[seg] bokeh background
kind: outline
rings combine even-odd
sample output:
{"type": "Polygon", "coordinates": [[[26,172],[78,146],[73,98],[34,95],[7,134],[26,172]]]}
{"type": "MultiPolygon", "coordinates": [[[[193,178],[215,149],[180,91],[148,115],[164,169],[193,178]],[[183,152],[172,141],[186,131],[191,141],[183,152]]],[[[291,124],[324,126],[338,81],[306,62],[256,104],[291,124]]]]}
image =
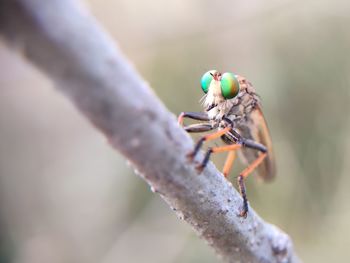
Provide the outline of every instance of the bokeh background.
{"type": "MultiPolygon", "coordinates": [[[[326,0],[211,1],[207,0],[148,1],[126,0],[88,0],[83,2],[108,31],[168,108],[176,115],[182,111],[201,111],[199,99],[203,96],[198,82],[202,74],[209,69],[234,72],[247,77],[251,81],[262,98],[264,112],[272,135],[279,174],[272,184],[264,184],[252,178],[248,178],[248,192],[251,204],[263,218],[275,224],[290,234],[299,255],[305,262],[345,262],[349,259],[350,233],[350,139],[348,135],[350,131],[350,54],[350,1],[326,0]]],[[[145,183],[135,175],[125,159],[111,149],[104,137],[91,126],[62,95],[54,90],[52,82],[24,59],[0,41],[0,262],[101,262],[105,263],[114,262],[220,262],[212,250],[192,232],[145,183]]],[[[217,156],[214,161],[220,167],[224,156],[217,156]]],[[[231,177],[243,167],[237,164],[231,177]]]]}

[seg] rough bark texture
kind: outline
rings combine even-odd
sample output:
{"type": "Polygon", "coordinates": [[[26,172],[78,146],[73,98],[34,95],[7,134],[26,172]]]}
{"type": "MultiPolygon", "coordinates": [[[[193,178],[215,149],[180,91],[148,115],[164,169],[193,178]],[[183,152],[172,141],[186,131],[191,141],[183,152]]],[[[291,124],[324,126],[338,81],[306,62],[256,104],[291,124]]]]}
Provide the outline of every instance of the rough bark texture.
{"type": "Polygon", "coordinates": [[[174,117],[155,96],[147,84],[139,75],[117,47],[115,43],[94,20],[79,2],[71,0],[0,0],[0,31],[7,43],[25,56],[55,82],[57,89],[63,92],[96,127],[104,133],[113,147],[124,154],[131,162],[142,178],[167,202],[180,218],[189,223],[203,239],[207,241],[226,262],[299,262],[294,252],[290,238],[276,227],[265,222],[251,209],[246,220],[237,216],[241,201],[240,196],[230,183],[223,177],[211,163],[200,176],[196,173],[194,165],[187,162],[185,156],[193,146],[191,139],[177,124],[174,117]]]}

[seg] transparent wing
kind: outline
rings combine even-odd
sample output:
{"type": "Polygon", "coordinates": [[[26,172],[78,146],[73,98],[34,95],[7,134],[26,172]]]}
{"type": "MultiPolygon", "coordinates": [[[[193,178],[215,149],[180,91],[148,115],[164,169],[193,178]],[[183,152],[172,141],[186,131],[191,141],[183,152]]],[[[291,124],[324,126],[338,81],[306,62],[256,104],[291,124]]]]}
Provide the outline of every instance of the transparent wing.
{"type": "MultiPolygon", "coordinates": [[[[276,173],[275,162],[270,134],[264,117],[260,107],[256,107],[250,114],[248,123],[247,121],[245,125],[240,127],[240,132],[243,137],[249,139],[253,140],[264,145],[268,150],[267,156],[263,162],[256,168],[257,175],[265,181],[269,181],[274,178],[276,173]]],[[[259,152],[253,149],[246,148],[242,148],[240,155],[240,157],[244,162],[248,163],[252,163],[258,156],[259,152]]]]}

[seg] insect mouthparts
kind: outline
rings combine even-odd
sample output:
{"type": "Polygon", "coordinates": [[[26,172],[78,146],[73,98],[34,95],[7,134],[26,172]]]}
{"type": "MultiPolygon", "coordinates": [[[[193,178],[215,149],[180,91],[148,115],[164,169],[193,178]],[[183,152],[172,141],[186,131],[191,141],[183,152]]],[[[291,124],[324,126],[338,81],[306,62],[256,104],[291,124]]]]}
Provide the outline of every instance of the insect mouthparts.
{"type": "Polygon", "coordinates": [[[209,111],[218,105],[216,104],[212,104],[209,106],[208,107],[206,110],[207,111],[209,111]]]}

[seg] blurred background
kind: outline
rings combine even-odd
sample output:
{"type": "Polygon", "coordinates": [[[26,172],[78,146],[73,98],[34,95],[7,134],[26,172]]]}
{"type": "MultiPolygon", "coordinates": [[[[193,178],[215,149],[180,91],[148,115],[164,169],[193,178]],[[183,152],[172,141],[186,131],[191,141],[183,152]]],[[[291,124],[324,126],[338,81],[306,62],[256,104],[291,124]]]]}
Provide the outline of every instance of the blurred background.
{"type": "MultiPolygon", "coordinates": [[[[203,95],[199,85],[199,79],[205,71],[212,69],[232,72],[245,76],[251,81],[262,98],[264,112],[273,139],[278,171],[276,180],[270,184],[264,184],[250,177],[247,186],[250,203],[264,219],[278,226],[290,234],[299,255],[305,262],[347,261],[350,242],[350,175],[350,140],[349,136],[350,96],[350,1],[326,0],[210,1],[206,0],[148,1],[124,0],[85,0],[89,9],[110,33],[167,107],[176,115],[183,111],[201,111],[199,100],[203,95]]],[[[56,92],[51,81],[24,59],[0,42],[0,262],[151,262],[155,263],[192,262],[220,262],[212,250],[196,236],[187,224],[177,218],[165,203],[135,174],[122,156],[112,150],[102,135],[91,126],[60,93],[56,92]]],[[[220,170],[224,156],[219,155],[214,160],[220,170]]],[[[236,164],[232,178],[243,166],[236,164]]]]}

